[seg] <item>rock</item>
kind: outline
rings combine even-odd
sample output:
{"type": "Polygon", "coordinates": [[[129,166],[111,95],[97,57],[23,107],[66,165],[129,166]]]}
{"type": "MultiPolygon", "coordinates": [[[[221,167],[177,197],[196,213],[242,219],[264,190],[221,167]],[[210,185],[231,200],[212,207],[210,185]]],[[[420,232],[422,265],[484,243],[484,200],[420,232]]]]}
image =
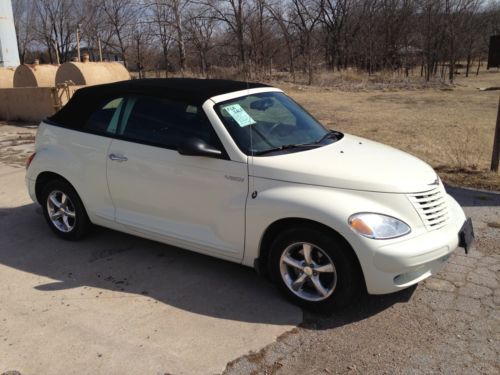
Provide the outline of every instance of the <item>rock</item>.
{"type": "Polygon", "coordinates": [[[464,296],[473,298],[478,299],[489,295],[493,293],[492,290],[486,287],[478,285],[471,283],[469,283],[463,287],[459,288],[458,293],[464,296]]]}
{"type": "Polygon", "coordinates": [[[446,280],[443,280],[435,278],[430,278],[426,280],[425,285],[427,288],[438,291],[454,292],[455,290],[455,286],[450,282],[446,280]]]}

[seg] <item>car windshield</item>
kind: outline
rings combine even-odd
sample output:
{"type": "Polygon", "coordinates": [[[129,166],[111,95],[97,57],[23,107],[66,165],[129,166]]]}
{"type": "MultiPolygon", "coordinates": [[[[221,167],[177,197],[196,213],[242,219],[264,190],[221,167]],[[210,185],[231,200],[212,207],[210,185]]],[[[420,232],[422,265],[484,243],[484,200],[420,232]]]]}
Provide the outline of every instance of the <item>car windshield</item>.
{"type": "Polygon", "coordinates": [[[281,92],[267,92],[248,95],[229,100],[215,105],[215,110],[230,134],[240,149],[247,155],[270,155],[274,153],[300,151],[323,146],[333,142],[341,137],[340,133],[332,132],[323,126],[298,104],[281,92]]]}

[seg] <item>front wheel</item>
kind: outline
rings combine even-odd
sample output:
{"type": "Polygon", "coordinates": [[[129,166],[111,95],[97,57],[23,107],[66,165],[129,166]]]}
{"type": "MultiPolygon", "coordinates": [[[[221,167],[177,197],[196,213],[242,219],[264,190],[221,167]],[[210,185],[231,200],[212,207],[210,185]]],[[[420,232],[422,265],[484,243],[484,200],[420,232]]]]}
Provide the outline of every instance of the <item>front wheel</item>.
{"type": "Polygon", "coordinates": [[[67,182],[60,180],[54,180],[46,184],[42,191],[41,200],[44,216],[50,228],[60,237],[67,240],[77,240],[83,237],[88,231],[90,226],[90,222],[82,202],[74,189],[67,182]]]}
{"type": "Polygon", "coordinates": [[[272,245],[269,260],[269,269],[273,280],[284,294],[293,302],[307,309],[318,311],[331,311],[349,304],[360,289],[360,274],[358,265],[351,250],[344,242],[327,232],[320,230],[305,228],[294,228],[285,231],[278,235],[272,245]]]}

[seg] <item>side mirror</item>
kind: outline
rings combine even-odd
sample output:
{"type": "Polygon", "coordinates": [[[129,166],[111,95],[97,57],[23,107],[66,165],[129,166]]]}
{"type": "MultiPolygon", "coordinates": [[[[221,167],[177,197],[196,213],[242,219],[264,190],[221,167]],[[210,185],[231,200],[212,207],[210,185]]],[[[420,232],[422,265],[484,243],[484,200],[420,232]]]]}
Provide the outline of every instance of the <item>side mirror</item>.
{"type": "Polygon", "coordinates": [[[203,156],[207,157],[218,158],[222,156],[222,151],[212,147],[202,140],[197,138],[188,138],[179,145],[178,150],[179,154],[183,155],[198,156],[203,156]]]}

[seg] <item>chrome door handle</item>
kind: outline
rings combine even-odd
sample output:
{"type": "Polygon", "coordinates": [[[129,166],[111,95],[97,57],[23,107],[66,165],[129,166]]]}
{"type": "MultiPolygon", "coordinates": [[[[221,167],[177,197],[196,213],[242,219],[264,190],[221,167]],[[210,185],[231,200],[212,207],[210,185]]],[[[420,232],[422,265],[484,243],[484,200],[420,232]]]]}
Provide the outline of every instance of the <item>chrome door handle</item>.
{"type": "Polygon", "coordinates": [[[122,155],[111,153],[113,154],[109,154],[109,159],[113,161],[123,162],[128,160],[128,158],[122,155]]]}

